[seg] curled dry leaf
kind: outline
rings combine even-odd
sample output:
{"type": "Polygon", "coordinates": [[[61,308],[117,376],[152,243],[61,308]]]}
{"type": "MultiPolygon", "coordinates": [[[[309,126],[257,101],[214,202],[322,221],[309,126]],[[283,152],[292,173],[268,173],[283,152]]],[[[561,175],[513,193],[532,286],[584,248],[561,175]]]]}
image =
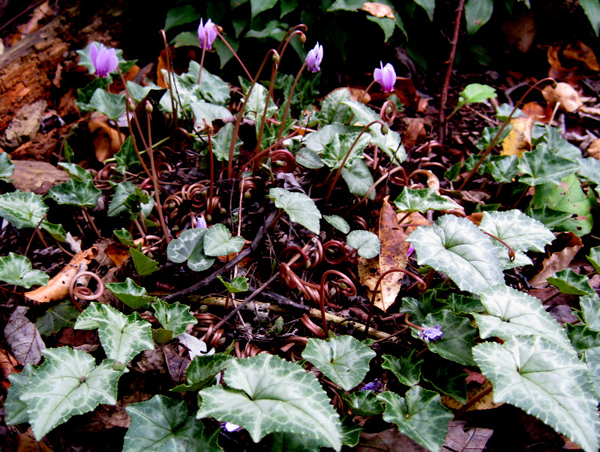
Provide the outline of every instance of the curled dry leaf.
{"type": "Polygon", "coordinates": [[[362,9],[367,12],[374,16],[381,18],[386,17],[395,20],[394,13],[392,9],[387,5],[379,3],[369,2],[364,2],[362,9]]]}
{"type": "Polygon", "coordinates": [[[67,265],[56,275],[50,279],[48,285],[26,293],[24,295],[31,300],[41,303],[46,303],[63,299],[69,294],[69,287],[72,280],[78,273],[82,265],[86,267],[97,254],[97,248],[95,246],[75,255],[67,265]]]}
{"type": "Polygon", "coordinates": [[[419,118],[415,120],[410,122],[408,128],[402,137],[402,141],[406,149],[410,149],[414,147],[420,138],[426,138],[427,134],[425,128],[424,121],[419,118]]]}
{"type": "Polygon", "coordinates": [[[587,150],[589,154],[589,156],[595,158],[596,160],[600,160],[600,139],[595,139],[590,145],[587,150]]]}
{"type": "Polygon", "coordinates": [[[536,287],[541,287],[545,285],[548,277],[552,276],[553,273],[566,269],[569,265],[579,250],[583,247],[583,243],[580,237],[571,232],[560,234],[559,237],[568,239],[565,246],[561,251],[553,253],[549,258],[544,259],[542,265],[542,269],[530,282],[531,286],[536,287]]]}
{"type": "Polygon", "coordinates": [[[503,141],[501,155],[516,155],[520,158],[524,152],[531,150],[531,133],[535,119],[533,116],[520,116],[511,119],[510,123],[512,128],[507,138],[503,141]]]}
{"type": "Polygon", "coordinates": [[[10,317],[4,329],[4,334],[6,342],[9,346],[14,357],[21,363],[30,363],[38,365],[42,358],[42,352],[46,347],[35,324],[30,321],[26,316],[26,314],[29,308],[22,306],[18,306],[10,317]]]}
{"type": "Polygon", "coordinates": [[[560,82],[555,87],[548,85],[542,91],[542,93],[547,102],[554,104],[560,103],[560,109],[567,112],[574,112],[583,106],[583,103],[577,91],[570,85],[568,83],[560,82]]]}
{"type": "Polygon", "coordinates": [[[99,113],[96,112],[92,114],[91,119],[88,125],[88,128],[93,137],[93,142],[95,151],[95,155],[98,161],[102,162],[111,157],[119,151],[121,147],[121,143],[125,140],[125,135],[109,125],[107,117],[99,113]]]}

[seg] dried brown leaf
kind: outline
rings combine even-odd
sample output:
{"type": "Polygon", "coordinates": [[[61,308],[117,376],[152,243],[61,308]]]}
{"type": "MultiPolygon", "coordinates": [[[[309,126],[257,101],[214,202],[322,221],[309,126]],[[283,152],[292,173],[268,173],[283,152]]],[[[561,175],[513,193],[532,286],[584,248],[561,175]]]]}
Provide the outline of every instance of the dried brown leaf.
{"type": "Polygon", "coordinates": [[[18,439],[18,443],[17,452],[52,452],[51,448],[45,444],[44,440],[40,441],[36,440],[30,426],[25,433],[19,434],[18,439]]]}
{"type": "Polygon", "coordinates": [[[18,306],[12,313],[4,330],[4,334],[7,345],[8,344],[13,355],[20,363],[26,363],[39,364],[42,358],[42,352],[46,347],[35,324],[28,319],[25,315],[29,308],[22,306],[18,306]]]}
{"type": "Polygon", "coordinates": [[[387,5],[379,3],[369,2],[364,2],[362,9],[367,12],[374,16],[381,18],[387,17],[395,20],[394,13],[392,9],[387,5]]]}
{"type": "Polygon", "coordinates": [[[512,128],[507,138],[503,141],[501,155],[516,155],[520,158],[524,152],[531,150],[531,133],[535,119],[533,116],[520,116],[511,119],[510,123],[512,128]]]}
{"type": "Polygon", "coordinates": [[[531,285],[535,287],[543,287],[546,283],[547,278],[551,276],[554,273],[566,269],[569,265],[579,250],[583,247],[583,243],[580,237],[571,232],[560,234],[561,238],[567,238],[567,242],[565,246],[561,251],[553,253],[549,258],[544,259],[542,265],[542,269],[530,282],[531,285]]]}
{"type": "Polygon", "coordinates": [[[113,157],[120,149],[125,138],[124,134],[110,126],[107,117],[97,112],[92,114],[90,122],[88,124],[88,128],[92,136],[96,159],[101,162],[103,162],[107,159],[113,157]]]}
{"type": "Polygon", "coordinates": [[[569,112],[574,112],[583,106],[583,102],[575,89],[567,83],[561,82],[554,87],[549,85],[542,90],[542,93],[546,101],[554,105],[560,103],[559,108],[564,111],[569,112]]]}
{"type": "MultiPolygon", "coordinates": [[[[484,410],[489,410],[501,406],[503,403],[493,403],[493,390],[479,399],[473,405],[469,407],[467,411],[484,410]]],[[[489,387],[493,384],[487,379],[483,384],[472,388],[468,389],[467,394],[467,400],[470,400],[489,387]]],[[[451,397],[446,395],[442,395],[441,400],[442,404],[454,410],[457,410],[465,406],[451,397]]]]}
{"type": "Polygon", "coordinates": [[[466,428],[466,422],[451,420],[448,425],[448,433],[443,451],[449,450],[455,452],[480,452],[484,450],[487,442],[493,434],[493,430],[484,428],[476,428],[474,427],[466,428]]]}

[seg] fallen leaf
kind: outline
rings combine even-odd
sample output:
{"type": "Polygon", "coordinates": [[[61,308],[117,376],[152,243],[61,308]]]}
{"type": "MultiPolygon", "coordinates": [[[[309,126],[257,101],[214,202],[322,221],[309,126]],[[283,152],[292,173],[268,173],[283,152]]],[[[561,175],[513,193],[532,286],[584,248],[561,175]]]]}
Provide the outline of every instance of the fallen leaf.
{"type": "Polygon", "coordinates": [[[583,102],[575,89],[567,83],[561,82],[554,87],[549,85],[542,90],[542,93],[547,102],[551,103],[553,105],[560,103],[559,109],[568,112],[574,112],[583,106],[583,102]]]}
{"type": "MultiPolygon", "coordinates": [[[[496,408],[502,405],[502,403],[493,403],[493,391],[490,392],[477,401],[467,409],[467,411],[486,410],[496,408]]],[[[467,402],[492,385],[491,381],[487,380],[483,384],[472,388],[468,389],[467,394],[467,402]]],[[[446,395],[442,395],[441,400],[442,404],[456,411],[465,405],[446,395]]]]}
{"type": "Polygon", "coordinates": [[[107,159],[112,157],[120,150],[121,146],[125,139],[125,135],[119,131],[113,128],[109,124],[109,119],[105,116],[96,112],[91,115],[91,118],[88,124],[88,128],[92,136],[96,159],[101,162],[103,162],[107,159]]]}
{"type": "Polygon", "coordinates": [[[595,139],[590,145],[587,150],[590,157],[592,157],[596,159],[596,160],[600,160],[600,139],[595,139]]]}
{"type": "Polygon", "coordinates": [[[105,430],[116,427],[129,428],[130,424],[130,419],[124,407],[120,402],[116,405],[106,405],[102,404],[94,411],[94,420],[95,420],[103,424],[105,430]]]}
{"type": "Polygon", "coordinates": [[[45,444],[44,440],[40,441],[36,440],[31,427],[29,427],[25,433],[19,434],[18,439],[18,443],[17,452],[52,452],[52,449],[45,444]]]}
{"type": "Polygon", "coordinates": [[[427,449],[421,446],[407,436],[399,432],[396,426],[381,432],[373,433],[369,433],[361,432],[359,443],[355,448],[363,452],[396,452],[400,451],[405,452],[427,452],[427,449]]]}
{"type": "Polygon", "coordinates": [[[5,379],[11,374],[17,372],[15,367],[18,363],[8,352],[0,347],[0,369],[5,379]]]}
{"type": "Polygon", "coordinates": [[[533,116],[520,116],[511,119],[510,123],[513,127],[504,141],[503,140],[501,155],[516,155],[520,158],[524,152],[531,150],[532,146],[531,139],[531,133],[535,119],[533,116]]]}
{"type": "Polygon", "coordinates": [[[448,432],[443,450],[441,451],[466,452],[480,452],[484,450],[488,440],[489,440],[493,433],[493,429],[471,427],[466,429],[467,422],[451,420],[448,425],[448,432]]]}
{"type": "Polygon", "coordinates": [[[583,247],[583,243],[580,237],[576,236],[573,232],[567,232],[559,235],[560,238],[568,240],[564,248],[560,251],[554,253],[543,261],[542,266],[542,270],[532,279],[530,281],[531,286],[538,287],[544,286],[546,283],[546,279],[556,272],[566,269],[569,265],[579,250],[583,247]]]}
{"type": "Polygon", "coordinates": [[[59,169],[47,162],[27,160],[14,160],[15,170],[11,177],[14,181],[13,184],[15,188],[22,191],[39,193],[42,189],[47,192],[51,187],[60,183],[68,181],[71,177],[64,171],[59,169]]]}
{"type": "MultiPolygon", "coordinates": [[[[346,89],[348,89],[350,93],[352,102],[353,101],[360,102],[367,104],[371,101],[371,97],[364,89],[350,87],[346,89]]],[[[341,89],[345,89],[343,88],[338,88],[341,89]]]]}
{"type": "Polygon", "coordinates": [[[120,244],[113,243],[113,244],[107,246],[104,251],[105,254],[114,264],[117,267],[121,266],[129,257],[129,247],[124,245],[120,244]]]}
{"type": "Polygon", "coordinates": [[[26,363],[39,364],[42,358],[42,352],[46,347],[35,324],[28,319],[25,315],[29,308],[22,306],[18,306],[11,315],[4,329],[4,334],[6,342],[9,346],[14,357],[21,363],[26,363]]]}
{"type": "MultiPolygon", "coordinates": [[[[156,74],[157,74],[157,85],[163,88],[167,88],[167,84],[163,75],[163,70],[168,71],[169,69],[167,62],[166,51],[167,50],[163,49],[160,54],[158,58],[156,74]]],[[[171,49],[168,50],[171,51],[171,49]]]]}
{"type": "Polygon", "coordinates": [[[191,361],[191,360],[186,357],[181,356],[177,354],[175,350],[173,345],[168,344],[163,347],[163,349],[166,365],[172,380],[176,385],[185,383],[186,379],[186,371],[191,361]]]}
{"type": "Polygon", "coordinates": [[[422,120],[416,120],[410,122],[408,128],[402,137],[402,141],[404,145],[407,150],[413,148],[416,144],[420,138],[426,138],[427,134],[426,133],[425,126],[422,120]]]}
{"type": "Polygon", "coordinates": [[[379,3],[369,2],[364,2],[362,9],[367,12],[374,16],[381,18],[386,17],[395,20],[394,13],[392,9],[387,5],[379,3]]]}
{"type": "Polygon", "coordinates": [[[550,121],[553,111],[551,106],[547,104],[545,108],[540,105],[536,102],[528,102],[521,109],[525,115],[532,117],[538,122],[546,124],[550,121]]]}
{"type": "Polygon", "coordinates": [[[39,303],[47,303],[53,301],[63,300],[69,293],[69,288],[71,281],[78,273],[82,265],[87,266],[96,255],[97,251],[96,247],[92,247],[84,251],[75,255],[71,260],[58,274],[51,278],[47,285],[23,294],[28,298],[39,303]]]}

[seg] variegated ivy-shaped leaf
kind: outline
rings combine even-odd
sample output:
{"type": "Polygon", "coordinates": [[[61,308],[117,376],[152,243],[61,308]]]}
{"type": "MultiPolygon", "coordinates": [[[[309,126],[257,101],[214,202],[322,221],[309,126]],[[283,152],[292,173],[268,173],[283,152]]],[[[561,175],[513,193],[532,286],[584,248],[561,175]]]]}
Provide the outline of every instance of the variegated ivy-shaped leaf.
{"type": "Polygon", "coordinates": [[[20,286],[28,289],[33,285],[38,284],[43,286],[47,285],[49,278],[47,274],[39,270],[34,270],[31,263],[27,257],[10,252],[8,256],[2,257],[0,259],[0,281],[20,286]]]}
{"type": "Polygon", "coordinates": [[[382,416],[385,421],[395,423],[400,431],[430,451],[437,452],[443,447],[448,430],[448,422],[455,416],[441,404],[439,394],[432,391],[426,390],[419,386],[413,386],[405,395],[405,399],[392,392],[387,391],[377,395],[378,399],[385,403],[385,411],[382,416]]]}
{"type": "Polygon", "coordinates": [[[86,180],[92,180],[93,178],[90,172],[84,169],[80,166],[76,164],[68,163],[60,162],[62,163],[58,163],[58,166],[68,173],[71,178],[77,181],[82,182],[86,180]]]}
{"type": "Polygon", "coordinates": [[[419,383],[421,375],[421,368],[424,360],[416,355],[416,352],[413,348],[409,353],[399,357],[397,357],[390,355],[383,355],[383,362],[380,366],[384,369],[390,370],[402,384],[411,387],[416,385],[419,383]]]}
{"type": "Polygon", "coordinates": [[[350,193],[360,196],[366,196],[371,200],[375,200],[375,190],[368,191],[374,185],[374,180],[368,167],[364,161],[359,159],[356,159],[350,164],[345,165],[341,172],[342,177],[348,186],[350,193]]]}
{"type": "Polygon", "coordinates": [[[302,353],[302,357],[310,362],[318,368],[321,372],[335,383],[348,391],[358,385],[364,378],[369,370],[369,363],[377,354],[367,346],[351,336],[345,335],[343,336],[333,337],[327,340],[313,339],[309,339],[305,349],[302,353]]]}
{"type": "Polygon", "coordinates": [[[27,413],[27,404],[19,398],[27,390],[27,386],[34,372],[35,368],[32,364],[28,363],[20,373],[14,373],[9,375],[8,378],[11,383],[7,396],[5,404],[5,408],[6,414],[5,421],[7,425],[14,425],[22,423],[29,422],[29,417],[27,413]]]}
{"type": "Polygon", "coordinates": [[[479,328],[481,338],[498,337],[505,340],[518,335],[530,335],[543,337],[558,344],[569,353],[573,354],[575,352],[564,330],[551,315],[546,312],[540,300],[534,297],[504,285],[499,285],[487,289],[481,292],[481,301],[486,308],[489,315],[473,314],[479,328]]]}
{"type": "Polygon", "coordinates": [[[569,268],[553,273],[552,277],[547,278],[547,282],[553,285],[559,289],[561,293],[584,296],[582,295],[594,295],[596,292],[590,285],[588,276],[580,275],[569,268]]]}
{"type": "Polygon", "coordinates": [[[518,266],[531,264],[531,260],[522,252],[531,251],[540,252],[544,251],[544,246],[551,243],[555,238],[553,233],[545,226],[540,222],[526,215],[517,209],[505,212],[484,212],[482,220],[480,225],[480,229],[502,240],[514,250],[516,255],[515,261],[511,262],[508,256],[508,249],[501,243],[493,239],[492,241],[498,252],[501,264],[504,269],[512,268],[518,266]]]}
{"type": "Polygon", "coordinates": [[[584,296],[579,299],[582,312],[582,319],[587,325],[591,329],[595,331],[600,331],[600,297],[596,294],[590,296],[584,296]]]}
{"type": "Polygon", "coordinates": [[[196,324],[198,321],[190,312],[189,306],[180,304],[179,301],[173,304],[169,304],[159,300],[152,305],[155,312],[155,316],[159,321],[164,329],[168,330],[173,332],[173,336],[176,336],[185,332],[186,326],[196,324]]]}
{"type": "Polygon", "coordinates": [[[406,186],[394,202],[397,208],[402,212],[425,212],[429,210],[447,210],[459,208],[461,207],[453,201],[449,199],[436,194],[435,190],[430,188],[424,189],[409,189],[406,186]]]}
{"type": "Polygon", "coordinates": [[[137,309],[149,306],[149,304],[158,300],[159,298],[148,295],[145,288],[137,285],[129,276],[124,283],[107,283],[106,286],[110,291],[114,295],[125,304],[133,309],[137,309]]]}
{"type": "Polygon", "coordinates": [[[33,228],[37,227],[47,213],[48,208],[44,203],[41,196],[31,192],[17,191],[0,195],[0,216],[7,220],[18,229],[27,228],[33,228]]]}
{"type": "Polygon", "coordinates": [[[457,285],[462,290],[477,293],[487,288],[505,282],[501,269],[497,253],[489,238],[467,219],[448,215],[444,215],[437,220],[432,227],[418,227],[406,240],[412,243],[417,253],[419,265],[429,265],[438,271],[446,273],[457,285]]]}
{"type": "Polygon", "coordinates": [[[599,438],[600,424],[597,411],[597,401],[592,390],[588,368],[572,354],[553,342],[541,337],[527,336],[514,336],[502,345],[495,343],[483,343],[473,348],[473,355],[483,374],[492,381],[494,388],[494,401],[513,404],[534,416],[580,445],[586,452],[597,452],[599,447],[599,438]]]}
{"type": "Polygon", "coordinates": [[[338,416],[329,402],[329,398],[312,373],[306,372],[298,365],[267,354],[260,354],[252,358],[232,360],[228,365],[223,378],[228,387],[215,386],[199,391],[199,399],[200,409],[196,417],[201,418],[211,416],[220,421],[232,422],[245,428],[256,443],[269,433],[284,432],[299,434],[314,438],[323,446],[331,447],[338,452],[341,450],[341,424],[338,416]]]}
{"type": "Polygon", "coordinates": [[[48,191],[48,195],[52,197],[58,204],[92,208],[97,206],[100,197],[102,192],[94,186],[93,180],[89,179],[82,181],[72,180],[54,186],[48,191]]]}
{"type": "Polygon", "coordinates": [[[68,347],[62,347],[55,349],[48,349],[44,350],[45,360],[41,366],[35,370],[20,398],[27,406],[27,415],[36,439],[40,440],[55,427],[63,423],[73,416],[91,411],[101,404],[116,405],[117,387],[118,380],[124,371],[114,370],[112,361],[106,360],[96,367],[94,357],[84,352],[72,349],[68,347]]]}
{"type": "Polygon", "coordinates": [[[561,179],[566,177],[573,173],[577,172],[581,166],[579,162],[559,156],[555,151],[550,149],[547,143],[540,143],[534,150],[523,153],[518,165],[519,172],[524,174],[519,178],[519,182],[532,186],[540,185],[550,183],[558,185],[561,183],[561,179]]]}
{"type": "Polygon", "coordinates": [[[109,305],[92,302],[88,308],[82,312],[77,321],[74,328],[87,330],[98,329],[99,337],[107,357],[123,364],[127,364],[141,351],[154,349],[150,323],[142,319],[137,312],[129,316],[126,316],[109,305]]]}
{"type": "Polygon", "coordinates": [[[381,246],[379,238],[377,235],[369,231],[358,230],[350,232],[347,237],[347,242],[349,246],[357,250],[358,255],[366,259],[374,258],[379,255],[381,246]]]}
{"type": "Polygon", "coordinates": [[[15,166],[10,159],[8,153],[4,152],[0,154],[0,180],[7,182],[11,181],[10,175],[11,177],[14,172],[15,166]]]}
{"type": "Polygon", "coordinates": [[[186,371],[186,384],[177,386],[171,390],[176,392],[195,391],[201,389],[212,381],[217,374],[225,369],[232,358],[231,356],[219,353],[219,354],[195,356],[186,371]]]}
{"type": "Polygon", "coordinates": [[[217,442],[219,430],[210,432],[202,422],[195,419],[193,415],[188,415],[187,404],[182,400],[176,400],[160,395],[158,395],[142,403],[129,404],[126,408],[131,420],[130,426],[124,438],[123,452],[171,452],[202,451],[213,452],[222,451],[217,442]]]}
{"type": "Polygon", "coordinates": [[[230,254],[239,252],[242,248],[245,242],[243,238],[238,236],[233,237],[227,227],[222,224],[215,224],[206,231],[204,238],[204,253],[208,256],[214,257],[219,256],[225,256],[230,254]]]}
{"type": "Polygon", "coordinates": [[[173,262],[178,263],[187,262],[188,267],[194,271],[202,271],[211,267],[216,259],[206,256],[204,252],[204,237],[207,229],[191,229],[182,232],[177,239],[172,240],[167,247],[167,258],[173,262]]]}
{"type": "Polygon", "coordinates": [[[320,226],[319,221],[322,216],[312,199],[306,195],[301,193],[296,193],[290,192],[282,188],[273,188],[269,190],[269,196],[274,202],[276,207],[283,209],[289,216],[292,221],[300,224],[316,234],[320,233],[320,226]]]}
{"type": "Polygon", "coordinates": [[[336,134],[330,142],[325,147],[323,151],[322,160],[326,165],[333,169],[339,168],[350,151],[350,155],[346,161],[344,166],[350,166],[357,159],[361,159],[363,150],[369,143],[370,134],[366,133],[360,135],[360,131],[346,134],[336,134]]]}

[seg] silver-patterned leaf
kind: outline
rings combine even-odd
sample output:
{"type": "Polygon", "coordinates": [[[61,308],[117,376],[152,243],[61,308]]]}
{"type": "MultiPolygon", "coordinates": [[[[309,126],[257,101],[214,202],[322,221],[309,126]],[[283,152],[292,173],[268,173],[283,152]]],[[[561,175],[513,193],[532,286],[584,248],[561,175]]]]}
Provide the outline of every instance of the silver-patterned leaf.
{"type": "Polygon", "coordinates": [[[0,216],[14,225],[17,229],[28,228],[33,228],[37,227],[47,213],[48,208],[44,203],[41,196],[31,192],[17,191],[0,195],[0,216]]]}
{"type": "Polygon", "coordinates": [[[540,300],[534,297],[504,285],[499,285],[487,289],[481,292],[481,301],[486,308],[489,315],[474,314],[482,338],[497,337],[506,340],[518,335],[535,335],[555,342],[569,353],[574,354],[575,352],[564,330],[551,315],[546,312],[540,300]]]}
{"type": "Polygon", "coordinates": [[[408,237],[407,241],[412,243],[417,253],[419,265],[429,265],[438,271],[446,273],[457,285],[462,290],[477,293],[489,287],[503,283],[504,279],[496,250],[488,237],[471,222],[467,219],[449,215],[444,215],[437,220],[432,227],[419,227],[408,237]]]}
{"type": "Polygon", "coordinates": [[[243,238],[238,236],[233,237],[227,227],[222,224],[215,224],[206,231],[204,238],[204,254],[211,257],[222,256],[226,256],[230,254],[239,252],[242,248],[245,242],[243,238]]]}
{"type": "Polygon", "coordinates": [[[307,373],[298,365],[267,354],[260,354],[252,358],[232,360],[224,372],[224,380],[229,388],[214,386],[200,391],[199,395],[200,409],[196,417],[201,418],[211,416],[220,421],[232,422],[245,428],[256,443],[271,432],[283,432],[299,434],[314,438],[323,446],[331,447],[338,452],[341,450],[341,425],[338,415],[330,404],[329,398],[312,373],[307,373]]]}
{"type": "Polygon", "coordinates": [[[30,421],[27,412],[27,404],[20,399],[21,395],[27,390],[27,386],[35,369],[33,365],[28,363],[20,373],[14,373],[9,375],[8,378],[11,383],[7,396],[5,404],[6,415],[5,420],[7,425],[14,425],[30,421]]]}
{"type": "Polygon", "coordinates": [[[34,270],[31,263],[26,256],[18,255],[14,253],[10,252],[8,256],[0,258],[0,281],[20,286],[28,289],[33,285],[39,285],[46,286],[49,280],[49,276],[45,273],[39,270],[34,270]]]}
{"type": "Polygon", "coordinates": [[[155,312],[155,316],[159,321],[164,329],[169,330],[173,332],[173,336],[177,336],[185,332],[187,325],[194,325],[199,321],[191,314],[189,306],[181,304],[177,302],[173,304],[169,304],[160,300],[152,304],[152,306],[155,312]]]}
{"type": "Polygon", "coordinates": [[[473,355],[483,374],[492,381],[494,389],[494,401],[513,404],[534,416],[580,445],[587,452],[598,452],[600,424],[598,417],[597,406],[598,402],[593,394],[588,367],[556,343],[540,337],[528,336],[515,336],[501,345],[497,343],[484,343],[473,348],[473,355]]]}
{"type": "Polygon", "coordinates": [[[314,365],[326,376],[336,384],[349,391],[360,383],[364,378],[369,370],[369,363],[377,354],[367,346],[351,336],[345,335],[343,336],[333,337],[327,340],[313,339],[309,339],[305,349],[302,353],[302,357],[310,362],[314,365]]]}
{"type": "Polygon", "coordinates": [[[100,341],[108,358],[112,359],[120,363],[127,364],[139,353],[144,350],[154,350],[154,344],[151,331],[151,324],[140,317],[138,313],[126,316],[109,305],[92,302],[89,307],[81,313],[75,325],[75,329],[82,329],[87,330],[98,329],[100,341]]]}
{"type": "Polygon", "coordinates": [[[117,388],[118,381],[123,371],[114,370],[112,361],[106,360],[96,367],[94,357],[86,353],[66,347],[62,347],[55,349],[48,349],[44,351],[45,361],[34,373],[21,396],[21,400],[27,404],[27,414],[36,439],[40,440],[55,427],[66,421],[74,415],[81,414],[94,410],[99,404],[116,404],[117,388]]]}

